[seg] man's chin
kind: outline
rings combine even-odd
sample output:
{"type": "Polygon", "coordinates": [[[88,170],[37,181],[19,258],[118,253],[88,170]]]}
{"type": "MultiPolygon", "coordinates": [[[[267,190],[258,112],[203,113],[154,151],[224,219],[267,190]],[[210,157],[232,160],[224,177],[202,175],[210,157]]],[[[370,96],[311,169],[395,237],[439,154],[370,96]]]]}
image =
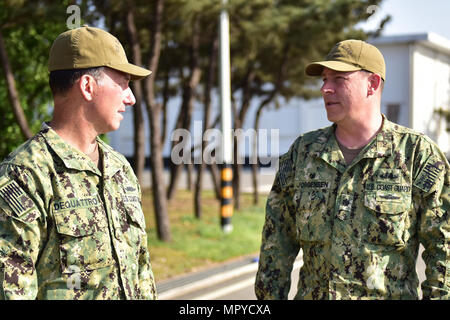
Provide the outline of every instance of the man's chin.
{"type": "Polygon", "coordinates": [[[333,123],[337,123],[343,119],[342,114],[334,112],[331,112],[333,111],[327,109],[327,117],[328,121],[332,122],[333,123]]]}
{"type": "Polygon", "coordinates": [[[119,123],[111,127],[111,129],[107,132],[110,132],[118,130],[120,127],[120,121],[119,123]]]}
{"type": "Polygon", "coordinates": [[[123,114],[119,114],[120,118],[119,116],[118,119],[111,124],[111,130],[109,131],[114,131],[118,130],[120,126],[122,121],[125,118],[121,115],[123,114]]]}
{"type": "Polygon", "coordinates": [[[104,134],[118,130],[120,126],[120,122],[118,122],[118,123],[110,125],[102,130],[101,132],[98,132],[99,135],[104,134]]]}
{"type": "Polygon", "coordinates": [[[338,117],[337,117],[334,115],[327,112],[327,117],[328,121],[335,123],[336,123],[337,120],[338,122],[338,117]]]}

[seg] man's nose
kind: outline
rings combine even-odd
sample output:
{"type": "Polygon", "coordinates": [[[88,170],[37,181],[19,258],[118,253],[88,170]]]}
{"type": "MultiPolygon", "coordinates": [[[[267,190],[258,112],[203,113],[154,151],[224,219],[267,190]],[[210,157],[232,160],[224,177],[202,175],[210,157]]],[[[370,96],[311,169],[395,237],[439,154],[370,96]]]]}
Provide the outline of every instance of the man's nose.
{"type": "Polygon", "coordinates": [[[333,87],[328,83],[330,82],[324,82],[320,90],[322,94],[323,95],[333,93],[334,91],[333,87]]]}
{"type": "Polygon", "coordinates": [[[123,103],[128,106],[133,106],[136,102],[136,101],[135,97],[130,87],[129,87],[125,90],[124,94],[124,98],[123,103]]]}

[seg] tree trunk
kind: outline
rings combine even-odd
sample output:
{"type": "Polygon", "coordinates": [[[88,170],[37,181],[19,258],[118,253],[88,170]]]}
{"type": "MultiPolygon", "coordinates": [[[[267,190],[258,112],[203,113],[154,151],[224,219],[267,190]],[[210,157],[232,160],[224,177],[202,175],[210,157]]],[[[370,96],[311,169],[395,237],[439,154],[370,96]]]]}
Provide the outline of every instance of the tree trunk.
{"type": "Polygon", "coordinates": [[[259,140],[258,142],[259,136],[258,138],[259,123],[260,117],[262,113],[263,107],[266,105],[260,105],[260,106],[257,111],[255,117],[254,127],[255,131],[255,137],[253,141],[252,160],[252,171],[253,193],[253,203],[254,205],[258,205],[259,201],[258,182],[258,171],[259,163],[258,146],[259,140]]]}
{"type": "MultiPolygon", "coordinates": [[[[253,203],[254,205],[258,205],[259,201],[258,180],[258,160],[259,158],[257,154],[255,157],[256,158],[256,162],[251,164],[252,170],[252,175],[253,195],[253,203]]],[[[256,151],[257,149],[257,142],[256,144],[256,151]]]]}
{"type": "MultiPolygon", "coordinates": [[[[215,192],[217,201],[220,201],[222,197],[221,186],[221,181],[220,172],[219,168],[215,159],[211,159],[210,163],[207,167],[211,174],[211,177],[215,192]]],[[[216,117],[210,128],[216,128],[219,123],[221,118],[221,114],[219,113],[216,117]]]]}
{"type": "Polygon", "coordinates": [[[167,104],[170,98],[169,96],[169,92],[170,82],[169,84],[170,77],[168,73],[167,73],[164,78],[163,100],[162,111],[163,112],[162,119],[162,127],[161,142],[163,146],[165,142],[167,134],[167,104]]]}
{"type": "Polygon", "coordinates": [[[221,195],[221,182],[220,171],[218,166],[216,162],[214,162],[209,165],[208,166],[209,171],[210,170],[212,182],[215,190],[216,198],[216,199],[220,201],[222,196],[221,195]]]}
{"type": "Polygon", "coordinates": [[[240,208],[240,192],[241,194],[240,187],[241,186],[240,181],[241,175],[242,165],[239,158],[240,157],[239,148],[238,144],[239,140],[235,135],[233,138],[234,141],[233,146],[233,157],[234,157],[232,166],[233,170],[233,181],[232,179],[233,187],[233,192],[234,208],[237,210],[241,209],[240,208]]]}
{"type": "Polygon", "coordinates": [[[163,153],[163,148],[161,136],[160,116],[161,112],[161,105],[157,104],[155,100],[155,96],[154,87],[161,50],[162,26],[162,16],[164,4],[164,0],[155,0],[155,7],[154,15],[151,20],[152,24],[150,28],[151,32],[151,51],[148,63],[148,67],[154,73],[145,79],[146,102],[150,128],[151,171],[152,177],[152,186],[155,216],[156,220],[158,238],[164,241],[171,241],[172,237],[171,235],[167,207],[167,203],[165,185],[163,173],[164,172],[163,153]]]}
{"type": "MultiPolygon", "coordinates": [[[[211,91],[213,86],[215,75],[215,71],[217,59],[218,41],[216,34],[212,43],[210,55],[210,59],[208,69],[208,74],[205,83],[204,108],[203,130],[202,137],[207,129],[209,128],[209,122],[211,107],[211,91]]],[[[205,165],[205,159],[203,159],[203,151],[206,146],[206,142],[202,139],[200,152],[201,156],[201,162],[198,168],[197,179],[194,192],[194,209],[196,218],[201,219],[202,215],[201,200],[201,195],[203,183],[203,176],[205,165]]],[[[215,179],[213,182],[215,184],[212,186],[216,187],[215,179]]]]}
{"type": "MultiPolygon", "coordinates": [[[[184,87],[183,92],[183,100],[178,120],[176,129],[181,128],[188,130],[190,129],[195,90],[201,78],[201,69],[199,66],[199,46],[200,36],[199,21],[197,17],[194,22],[191,50],[191,58],[190,69],[191,71],[188,82],[184,87]]],[[[171,173],[170,182],[167,193],[167,197],[170,201],[174,196],[183,164],[177,165],[172,163],[171,168],[171,173]]],[[[173,145],[176,143],[175,140],[173,145]]]]}
{"type": "Polygon", "coordinates": [[[191,156],[191,162],[187,164],[186,168],[187,170],[186,180],[187,188],[188,191],[192,191],[193,187],[193,173],[194,165],[191,156]]]}
{"type": "MultiPolygon", "coordinates": [[[[250,102],[253,95],[251,85],[254,80],[256,75],[253,71],[252,61],[247,69],[246,75],[244,79],[243,88],[243,97],[241,107],[239,112],[235,111],[235,133],[240,131],[238,129],[242,129],[246,114],[250,107],[250,102]]],[[[238,144],[239,140],[235,134],[234,138],[234,161],[232,165],[233,169],[233,182],[234,208],[239,211],[240,205],[241,173],[243,164],[239,163],[240,159],[239,146],[238,144]]]]}
{"type": "Polygon", "coordinates": [[[31,129],[29,128],[27,120],[22,108],[19,98],[15,83],[14,77],[9,60],[7,52],[5,46],[3,37],[0,31],[0,56],[5,75],[8,90],[8,97],[12,107],[14,115],[18,124],[20,128],[21,132],[25,139],[30,139],[33,135],[31,129]]]}
{"type": "MultiPolygon", "coordinates": [[[[133,108],[134,132],[134,156],[133,167],[136,175],[142,186],[145,163],[145,138],[144,119],[142,107],[142,85],[141,81],[133,81],[132,85],[133,87],[134,95],[136,99],[136,103],[133,108]]],[[[131,49],[132,49],[132,57],[134,64],[141,66],[142,64],[141,52],[136,28],[134,18],[134,6],[133,1],[128,1],[128,8],[126,16],[126,26],[131,49]]]]}
{"type": "MultiPolygon", "coordinates": [[[[286,73],[288,52],[290,47],[291,46],[287,45],[285,47],[283,58],[281,61],[279,70],[274,88],[268,96],[268,97],[261,102],[257,110],[255,117],[254,128],[257,136],[258,134],[259,126],[259,122],[262,111],[275,97],[278,92],[282,89],[283,84],[283,80],[286,73]]],[[[259,160],[258,151],[258,141],[256,136],[253,142],[253,152],[254,160],[252,166],[253,195],[253,202],[256,206],[258,203],[258,164],[259,160]]]]}

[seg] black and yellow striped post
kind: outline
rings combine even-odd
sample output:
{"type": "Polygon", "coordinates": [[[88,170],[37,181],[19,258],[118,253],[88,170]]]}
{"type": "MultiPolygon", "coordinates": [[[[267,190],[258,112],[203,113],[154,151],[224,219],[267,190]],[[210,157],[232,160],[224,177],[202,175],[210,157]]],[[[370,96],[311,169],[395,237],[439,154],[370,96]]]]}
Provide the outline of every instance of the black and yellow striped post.
{"type": "Polygon", "coordinates": [[[232,180],[233,174],[231,166],[232,160],[232,129],[231,94],[230,68],[229,25],[229,20],[226,8],[227,0],[222,0],[222,7],[219,20],[219,59],[220,63],[219,74],[220,99],[221,113],[222,145],[222,161],[221,182],[222,187],[221,192],[221,224],[223,232],[227,233],[232,231],[231,217],[233,213],[233,206],[232,201],[233,195],[232,180]]]}
{"type": "Polygon", "coordinates": [[[223,164],[221,172],[221,224],[223,232],[228,232],[232,231],[231,218],[233,214],[233,205],[232,201],[233,197],[233,188],[232,183],[233,173],[231,165],[227,164],[223,164]]]}

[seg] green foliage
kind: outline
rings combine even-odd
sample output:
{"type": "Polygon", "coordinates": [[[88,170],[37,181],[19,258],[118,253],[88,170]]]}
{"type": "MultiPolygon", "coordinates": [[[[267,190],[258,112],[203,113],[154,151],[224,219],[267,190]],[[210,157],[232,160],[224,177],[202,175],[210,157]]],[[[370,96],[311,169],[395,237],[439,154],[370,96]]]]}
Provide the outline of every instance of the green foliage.
{"type": "MultiPolygon", "coordinates": [[[[49,119],[49,108],[51,104],[51,94],[48,84],[48,78],[47,63],[49,51],[54,38],[67,28],[65,24],[67,18],[66,9],[69,1],[63,1],[56,5],[49,1],[14,1],[0,2],[0,31],[3,35],[8,56],[14,76],[20,101],[29,125],[33,132],[38,132],[42,121],[49,119]]],[[[0,111],[2,115],[0,122],[0,159],[2,159],[25,140],[14,117],[9,101],[4,72],[3,68],[0,73],[0,111]]]]}
{"type": "MultiPolygon", "coordinates": [[[[229,0],[227,5],[230,21],[232,80],[233,99],[239,103],[245,94],[251,99],[260,99],[268,98],[276,104],[276,97],[282,97],[287,100],[293,97],[313,98],[317,96],[318,92],[310,89],[316,84],[316,79],[308,77],[304,74],[305,65],[314,60],[322,59],[336,42],[349,38],[367,39],[368,34],[355,28],[356,24],[369,18],[368,7],[372,5],[379,5],[382,0],[240,0],[229,0]]],[[[164,0],[162,51],[157,73],[153,75],[156,80],[156,94],[162,97],[164,80],[169,75],[171,80],[170,95],[173,99],[180,95],[189,71],[191,61],[192,40],[195,33],[195,23],[200,23],[200,65],[205,72],[210,61],[210,46],[217,34],[221,1],[201,0],[164,0]]],[[[148,64],[151,21],[147,18],[152,16],[153,2],[138,0],[127,2],[115,0],[92,0],[90,8],[93,24],[104,21],[109,30],[117,35],[126,48],[130,52],[125,25],[125,14],[132,3],[142,51],[143,63],[148,64]],[[104,20],[97,19],[103,14],[104,20]]],[[[202,82],[206,81],[206,72],[202,73],[202,82]]],[[[197,95],[199,102],[203,98],[197,95]]]]}
{"type": "Polygon", "coordinates": [[[255,1],[233,0],[230,12],[231,39],[233,74],[233,91],[238,92],[243,89],[242,85],[249,72],[253,73],[254,77],[250,84],[251,92],[254,96],[266,97],[276,90],[276,94],[287,99],[294,97],[310,98],[316,96],[309,88],[308,84],[314,84],[316,80],[306,76],[304,72],[306,64],[316,60],[322,60],[335,43],[345,39],[354,38],[365,40],[368,36],[365,32],[355,29],[356,24],[368,18],[367,8],[371,5],[378,5],[381,1],[372,0],[366,1],[342,0],[261,0],[255,1]]]}
{"type": "MultiPolygon", "coordinates": [[[[366,11],[369,6],[380,4],[381,0],[354,1],[350,0],[230,0],[227,6],[230,18],[232,70],[232,86],[235,99],[239,99],[239,93],[247,89],[251,98],[266,97],[273,92],[286,99],[293,97],[311,98],[317,94],[309,86],[316,80],[304,76],[304,67],[310,61],[323,58],[334,43],[345,38],[357,38],[364,39],[367,35],[353,26],[370,16],[366,11]],[[248,81],[249,73],[254,76],[248,81]]],[[[47,59],[51,43],[58,34],[66,29],[67,7],[74,2],[67,0],[58,3],[48,0],[31,1],[10,0],[0,3],[0,31],[3,35],[24,112],[33,131],[37,131],[42,121],[48,119],[51,96],[48,86],[47,59]]],[[[179,95],[185,80],[191,59],[192,41],[195,20],[200,24],[200,64],[205,71],[209,62],[210,46],[218,31],[218,17],[221,7],[220,1],[200,0],[165,0],[163,31],[163,48],[156,78],[157,94],[161,95],[165,77],[170,76],[171,85],[166,92],[172,97],[179,95]]],[[[130,53],[124,20],[128,2],[114,0],[106,1],[76,1],[82,9],[82,18],[91,23],[104,26],[118,36],[130,53]]],[[[4,72],[0,72],[0,98],[4,103],[0,104],[0,111],[3,115],[0,120],[0,159],[24,141],[11,110],[7,94],[4,72]]],[[[151,48],[149,47],[151,22],[149,18],[153,9],[153,2],[141,0],[132,1],[143,55],[143,63],[147,64],[151,48]]]]}

